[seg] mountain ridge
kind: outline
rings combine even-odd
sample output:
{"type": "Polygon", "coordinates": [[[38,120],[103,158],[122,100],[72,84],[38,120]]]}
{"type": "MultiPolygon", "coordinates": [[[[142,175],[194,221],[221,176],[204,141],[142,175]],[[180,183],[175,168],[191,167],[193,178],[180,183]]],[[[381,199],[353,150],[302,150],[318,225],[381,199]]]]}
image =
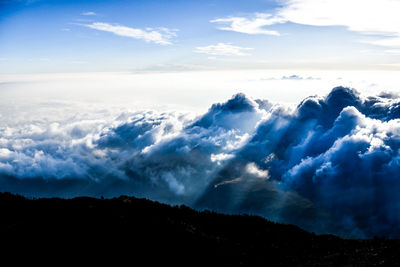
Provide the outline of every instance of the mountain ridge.
{"type": "Polygon", "coordinates": [[[172,206],[148,200],[125,196],[110,199],[85,197],[79,197],[70,199],[50,198],[28,199],[22,196],[8,193],[0,193],[0,205],[3,218],[0,222],[0,233],[3,244],[8,244],[7,249],[2,251],[2,255],[8,255],[8,251],[37,254],[44,251],[49,255],[72,259],[79,256],[88,259],[96,255],[94,260],[101,262],[105,259],[144,261],[150,264],[173,264],[191,266],[209,264],[221,264],[228,266],[270,265],[275,266],[333,266],[344,265],[349,266],[394,265],[400,263],[400,241],[377,238],[370,240],[347,240],[331,235],[318,235],[304,231],[297,226],[278,224],[256,216],[219,214],[211,211],[197,211],[185,206],[172,206]]]}

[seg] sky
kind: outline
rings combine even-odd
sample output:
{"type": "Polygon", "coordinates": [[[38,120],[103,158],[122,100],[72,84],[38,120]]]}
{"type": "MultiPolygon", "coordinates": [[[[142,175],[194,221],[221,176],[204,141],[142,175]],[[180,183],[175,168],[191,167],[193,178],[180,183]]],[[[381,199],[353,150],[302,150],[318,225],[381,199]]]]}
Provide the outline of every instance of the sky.
{"type": "Polygon", "coordinates": [[[159,0],[145,1],[106,1],[2,0],[0,4],[0,73],[45,73],[88,72],[217,70],[236,69],[295,69],[398,70],[400,66],[400,20],[396,11],[400,9],[400,2],[396,0],[322,0],[283,0],[187,1],[179,0],[163,1],[159,0]]]}
{"type": "Polygon", "coordinates": [[[400,0],[218,0],[214,1],[162,0],[128,1],[0,0],[0,190],[36,197],[117,196],[124,194],[229,213],[256,214],[278,222],[295,224],[318,233],[332,233],[347,237],[367,238],[378,236],[399,238],[400,212],[400,78],[400,0]]]}

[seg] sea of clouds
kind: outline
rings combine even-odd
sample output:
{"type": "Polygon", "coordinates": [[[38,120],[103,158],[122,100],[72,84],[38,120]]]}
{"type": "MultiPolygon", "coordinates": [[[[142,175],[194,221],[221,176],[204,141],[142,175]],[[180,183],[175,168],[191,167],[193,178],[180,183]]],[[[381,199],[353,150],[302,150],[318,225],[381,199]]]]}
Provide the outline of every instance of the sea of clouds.
{"type": "Polygon", "coordinates": [[[296,224],[319,233],[333,233],[348,237],[400,237],[400,99],[396,94],[384,93],[374,96],[365,96],[352,89],[337,86],[326,96],[313,96],[305,99],[294,109],[265,100],[251,99],[238,93],[226,102],[212,105],[206,113],[199,116],[177,111],[165,112],[150,110],[131,112],[111,113],[107,110],[97,111],[96,115],[85,113],[73,113],[58,120],[31,118],[20,123],[2,123],[0,127],[0,190],[36,197],[71,197],[81,195],[113,197],[125,194],[149,198],[169,203],[183,203],[199,209],[210,209],[222,212],[256,214],[280,222],[296,224]]]}

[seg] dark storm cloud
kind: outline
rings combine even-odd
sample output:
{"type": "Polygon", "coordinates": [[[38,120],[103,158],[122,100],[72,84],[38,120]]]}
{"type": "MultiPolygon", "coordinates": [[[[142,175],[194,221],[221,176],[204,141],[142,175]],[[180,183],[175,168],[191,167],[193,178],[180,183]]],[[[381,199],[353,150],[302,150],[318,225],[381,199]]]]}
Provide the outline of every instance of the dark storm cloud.
{"type": "Polygon", "coordinates": [[[377,236],[400,237],[400,197],[398,193],[400,188],[400,100],[395,94],[385,93],[375,96],[365,97],[352,89],[337,86],[325,97],[312,96],[305,99],[293,110],[271,104],[267,101],[251,100],[241,93],[224,103],[215,104],[203,115],[195,119],[189,116],[177,113],[138,112],[122,115],[113,121],[91,120],[75,120],[47,125],[33,123],[18,127],[4,127],[0,129],[0,185],[2,190],[38,196],[112,195],[129,194],[175,203],[182,202],[200,208],[209,208],[223,212],[258,214],[277,221],[295,223],[313,231],[334,233],[355,237],[368,237],[377,236]]]}

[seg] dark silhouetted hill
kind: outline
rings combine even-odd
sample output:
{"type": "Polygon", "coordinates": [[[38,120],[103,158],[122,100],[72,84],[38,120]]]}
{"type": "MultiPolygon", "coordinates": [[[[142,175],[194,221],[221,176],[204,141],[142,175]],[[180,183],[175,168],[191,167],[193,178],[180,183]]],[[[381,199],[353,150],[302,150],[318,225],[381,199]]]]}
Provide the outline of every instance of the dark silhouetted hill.
{"type": "Polygon", "coordinates": [[[52,262],[55,266],[66,263],[73,264],[91,263],[102,264],[110,263],[127,266],[173,266],[177,265],[194,266],[235,266],[239,265],[250,266],[260,265],[267,266],[370,266],[377,265],[398,266],[400,262],[400,241],[383,239],[365,240],[347,240],[327,235],[320,236],[306,232],[295,226],[278,224],[253,216],[238,216],[222,215],[207,211],[199,212],[184,206],[170,206],[147,200],[123,196],[111,199],[99,199],[83,197],[71,199],[38,199],[32,200],[3,192],[0,196],[1,219],[0,223],[3,263],[6,257],[13,257],[14,264],[20,261],[39,262],[52,262]]]}

